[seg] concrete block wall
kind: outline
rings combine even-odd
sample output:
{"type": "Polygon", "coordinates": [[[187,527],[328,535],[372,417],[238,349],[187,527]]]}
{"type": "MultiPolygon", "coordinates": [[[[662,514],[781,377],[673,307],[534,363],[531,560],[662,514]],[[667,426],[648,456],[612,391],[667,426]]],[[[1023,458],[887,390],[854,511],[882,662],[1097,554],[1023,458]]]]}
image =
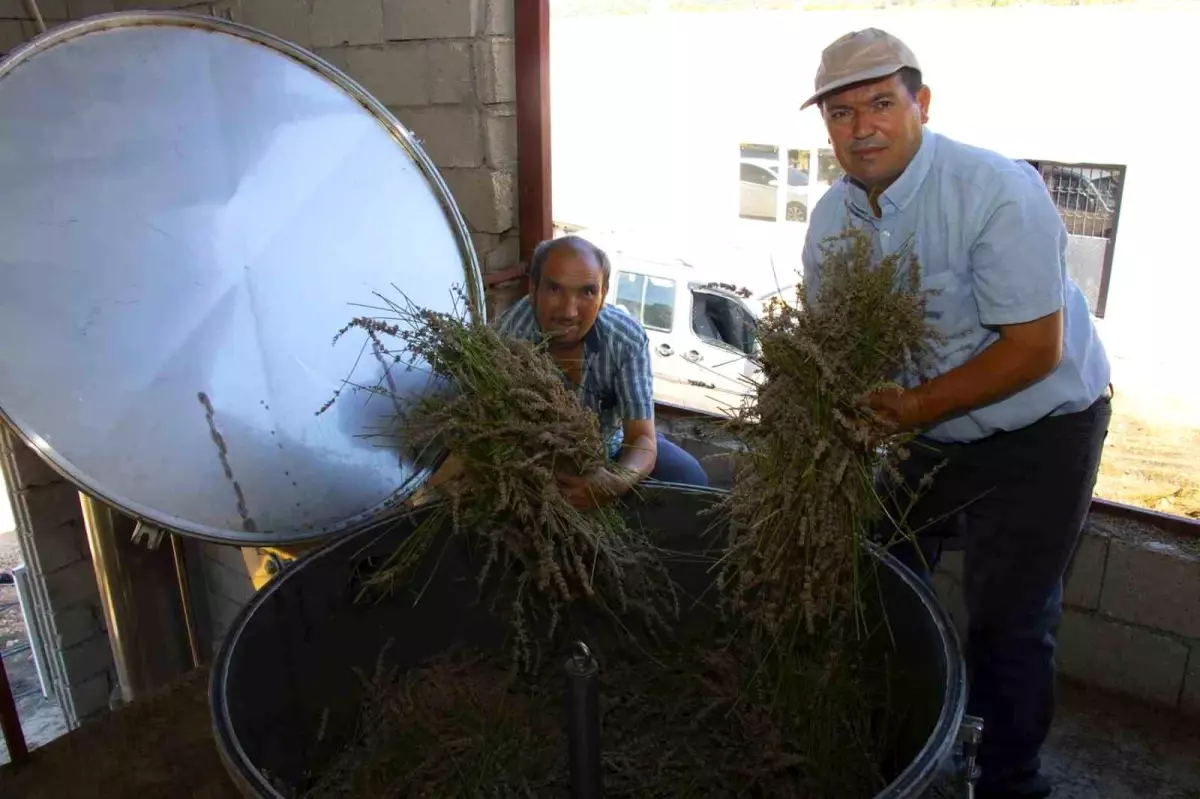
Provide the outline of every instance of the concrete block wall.
{"type": "MultiPolygon", "coordinates": [[[[1058,667],[1061,674],[1166,707],[1200,715],[1200,543],[1175,542],[1145,526],[1092,513],[1064,591],[1064,614],[1059,631],[1058,667]]],[[[962,552],[948,552],[934,580],[941,598],[964,636],[966,614],[962,591],[962,552]]]]}
{"type": "MultiPolygon", "coordinates": [[[[442,176],[468,224],[479,261],[485,271],[502,271],[518,264],[514,33],[512,0],[209,0],[38,0],[47,25],[106,12],[142,9],[179,9],[223,17],[259,28],[310,50],[360,83],[392,112],[417,137],[442,176]]],[[[0,54],[36,34],[20,0],[0,0],[0,54]]]]}
{"type": "Polygon", "coordinates": [[[28,622],[37,628],[46,649],[49,675],[68,727],[108,711],[117,680],[86,534],[77,490],[44,463],[12,430],[0,422],[0,462],[12,503],[19,537],[34,596],[34,618],[28,622]]]}

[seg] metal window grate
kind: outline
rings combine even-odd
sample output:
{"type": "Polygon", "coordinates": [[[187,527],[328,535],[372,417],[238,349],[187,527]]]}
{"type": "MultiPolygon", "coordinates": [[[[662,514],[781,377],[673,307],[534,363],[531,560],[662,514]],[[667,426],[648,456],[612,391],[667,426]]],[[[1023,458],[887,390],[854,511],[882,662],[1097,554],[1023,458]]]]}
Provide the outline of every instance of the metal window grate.
{"type": "Polygon", "coordinates": [[[1041,175],[1049,194],[1060,214],[1068,235],[1067,267],[1070,274],[1086,296],[1092,313],[1099,318],[1104,316],[1112,265],[1113,250],[1120,210],[1126,167],[1122,165],[1102,164],[1078,164],[1041,160],[1027,160],[1041,175]]]}

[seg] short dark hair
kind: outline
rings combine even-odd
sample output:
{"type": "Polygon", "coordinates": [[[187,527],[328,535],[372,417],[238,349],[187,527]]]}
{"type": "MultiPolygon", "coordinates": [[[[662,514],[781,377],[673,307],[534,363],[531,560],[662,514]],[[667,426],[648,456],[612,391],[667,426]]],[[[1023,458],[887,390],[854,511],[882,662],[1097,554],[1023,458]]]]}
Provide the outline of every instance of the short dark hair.
{"type": "Polygon", "coordinates": [[[590,254],[595,258],[601,269],[603,277],[603,284],[607,286],[611,273],[611,264],[607,255],[601,248],[581,236],[573,235],[564,236],[543,241],[536,247],[531,257],[529,267],[529,277],[531,286],[535,287],[539,285],[544,266],[551,253],[560,248],[568,248],[582,254],[590,254]]]}
{"type": "MultiPolygon", "coordinates": [[[[902,83],[912,98],[916,99],[917,94],[924,84],[921,71],[912,67],[904,67],[892,75],[899,75],[902,83]]],[[[859,82],[834,90],[839,92],[880,81],[891,77],[891,74],[882,78],[859,82]]],[[[825,102],[830,92],[820,98],[818,102],[820,109],[824,110],[825,102]]]]}

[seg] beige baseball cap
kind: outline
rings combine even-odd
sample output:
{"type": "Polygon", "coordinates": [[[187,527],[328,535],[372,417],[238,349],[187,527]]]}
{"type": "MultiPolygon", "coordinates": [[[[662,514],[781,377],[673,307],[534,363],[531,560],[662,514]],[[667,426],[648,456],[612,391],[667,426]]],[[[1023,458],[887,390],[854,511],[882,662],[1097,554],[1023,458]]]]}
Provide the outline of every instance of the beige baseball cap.
{"type": "Polygon", "coordinates": [[[801,106],[801,110],[815,103],[823,96],[838,89],[863,81],[884,78],[906,67],[921,70],[916,57],[907,45],[894,36],[880,29],[869,28],[845,34],[824,49],[815,80],[815,93],[801,106]]]}

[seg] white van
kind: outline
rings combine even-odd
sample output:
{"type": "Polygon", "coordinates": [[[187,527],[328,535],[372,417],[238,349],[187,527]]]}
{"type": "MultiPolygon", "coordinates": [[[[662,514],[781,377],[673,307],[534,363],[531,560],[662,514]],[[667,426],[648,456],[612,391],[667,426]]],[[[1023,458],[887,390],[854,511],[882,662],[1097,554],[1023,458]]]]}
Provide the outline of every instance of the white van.
{"type": "Polygon", "coordinates": [[[751,387],[749,380],[756,372],[756,322],[761,309],[756,302],[731,285],[715,281],[680,259],[663,257],[643,249],[624,249],[616,242],[580,230],[580,234],[605,249],[613,266],[606,302],[627,312],[642,323],[650,341],[656,402],[702,412],[724,414],[738,406],[751,387]]]}

